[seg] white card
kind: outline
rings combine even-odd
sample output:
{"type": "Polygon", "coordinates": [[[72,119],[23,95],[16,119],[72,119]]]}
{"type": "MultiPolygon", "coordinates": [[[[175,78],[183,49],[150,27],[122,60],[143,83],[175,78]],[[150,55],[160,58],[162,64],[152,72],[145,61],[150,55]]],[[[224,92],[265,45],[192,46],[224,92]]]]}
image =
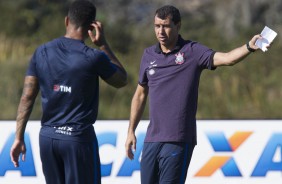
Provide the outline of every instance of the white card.
{"type": "Polygon", "coordinates": [[[270,27],[265,26],[261,33],[262,39],[258,39],[255,44],[257,46],[264,52],[267,51],[267,47],[274,39],[277,35],[277,33],[269,28],[270,27]]]}

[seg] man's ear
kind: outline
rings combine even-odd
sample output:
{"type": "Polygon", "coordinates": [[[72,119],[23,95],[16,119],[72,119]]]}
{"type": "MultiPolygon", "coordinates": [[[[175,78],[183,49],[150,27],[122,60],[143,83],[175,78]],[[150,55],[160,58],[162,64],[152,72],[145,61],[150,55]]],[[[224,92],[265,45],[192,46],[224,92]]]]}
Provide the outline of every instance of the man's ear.
{"type": "Polygon", "coordinates": [[[65,18],[65,26],[67,27],[69,24],[69,17],[67,15],[65,18]]]}

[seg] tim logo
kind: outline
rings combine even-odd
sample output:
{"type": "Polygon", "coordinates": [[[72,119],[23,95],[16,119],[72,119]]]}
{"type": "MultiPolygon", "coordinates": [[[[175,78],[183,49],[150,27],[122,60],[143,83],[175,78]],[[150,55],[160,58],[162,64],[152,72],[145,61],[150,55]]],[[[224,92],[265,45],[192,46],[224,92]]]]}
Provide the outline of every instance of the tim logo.
{"type": "Polygon", "coordinates": [[[54,85],[53,88],[54,91],[57,92],[62,92],[71,93],[71,87],[66,86],[62,85],[54,85]]]}
{"type": "Polygon", "coordinates": [[[235,132],[228,140],[223,133],[224,132],[209,132],[208,131],[207,136],[215,152],[220,153],[221,153],[221,155],[219,156],[214,156],[197,172],[195,176],[198,177],[207,177],[213,175],[213,173],[219,169],[223,172],[224,176],[231,177],[241,177],[242,175],[233,157],[231,156],[223,156],[222,157],[222,152],[231,152],[231,153],[235,152],[238,148],[252,133],[253,132],[243,132],[239,131],[241,132],[235,132]]]}

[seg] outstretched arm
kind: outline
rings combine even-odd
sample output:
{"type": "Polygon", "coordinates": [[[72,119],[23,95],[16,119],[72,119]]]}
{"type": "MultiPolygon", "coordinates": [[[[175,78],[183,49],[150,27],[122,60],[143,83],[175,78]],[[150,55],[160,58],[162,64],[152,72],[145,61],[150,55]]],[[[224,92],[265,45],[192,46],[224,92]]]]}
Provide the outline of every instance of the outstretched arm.
{"type": "Polygon", "coordinates": [[[19,157],[22,152],[22,158],[23,162],[25,159],[25,155],[26,149],[24,139],[24,134],[27,122],[32,111],[33,105],[34,103],[39,90],[38,82],[36,77],[29,76],[25,77],[25,78],[23,91],[17,113],[17,117],[16,122],[17,120],[16,130],[16,134],[15,139],[10,151],[10,156],[13,163],[15,167],[19,167],[19,157]]]}
{"type": "Polygon", "coordinates": [[[144,87],[140,85],[138,85],[135,93],[132,100],[131,107],[130,121],[128,131],[127,139],[125,145],[126,152],[126,156],[130,159],[134,159],[134,155],[132,151],[136,150],[136,145],[137,141],[136,140],[135,131],[140,121],[145,108],[147,98],[148,94],[148,87],[144,87]]]}
{"type": "MultiPolygon", "coordinates": [[[[249,49],[247,48],[247,44],[244,44],[244,45],[235,49],[231,51],[226,53],[220,52],[216,52],[213,59],[213,66],[217,67],[220,66],[231,66],[241,61],[251,53],[249,49]]],[[[259,49],[255,44],[256,40],[263,38],[259,35],[256,35],[248,42],[250,49],[256,50],[259,49]]]]}

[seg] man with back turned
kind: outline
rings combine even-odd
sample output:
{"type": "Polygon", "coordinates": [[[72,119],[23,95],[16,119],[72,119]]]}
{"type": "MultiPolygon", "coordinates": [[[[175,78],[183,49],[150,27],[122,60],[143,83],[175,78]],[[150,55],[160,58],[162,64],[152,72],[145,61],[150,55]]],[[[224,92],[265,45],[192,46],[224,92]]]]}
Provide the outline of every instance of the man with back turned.
{"type": "Polygon", "coordinates": [[[101,183],[101,178],[100,163],[97,140],[93,126],[97,118],[99,95],[99,76],[110,85],[119,88],[127,85],[127,75],[122,65],[111,50],[105,38],[102,23],[96,20],[96,7],[89,1],[82,0],[75,1],[70,5],[68,13],[65,19],[66,33],[65,35],[42,45],[37,48],[30,62],[25,78],[23,92],[18,109],[16,137],[10,153],[12,162],[18,167],[20,153],[24,161],[26,149],[24,139],[25,128],[35,100],[40,89],[43,113],[41,121],[41,127],[39,139],[40,147],[40,155],[42,162],[42,166],[45,178],[47,184],[86,184],[101,183]],[[94,44],[100,48],[100,50],[88,47],[84,42],[89,37],[94,44]],[[91,31],[95,30],[95,34],[91,31]]]}

